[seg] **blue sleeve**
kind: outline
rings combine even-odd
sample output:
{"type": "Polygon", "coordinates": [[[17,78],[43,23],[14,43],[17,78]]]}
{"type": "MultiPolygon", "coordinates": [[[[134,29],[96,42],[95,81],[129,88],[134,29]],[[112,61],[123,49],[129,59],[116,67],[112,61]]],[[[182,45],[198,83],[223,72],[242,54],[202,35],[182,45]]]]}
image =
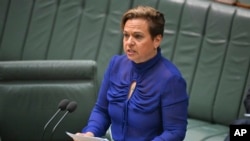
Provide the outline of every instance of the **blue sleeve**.
{"type": "Polygon", "coordinates": [[[163,128],[163,133],[159,136],[158,136],[152,141],[183,141],[185,137],[187,124],[188,110],[188,96],[186,90],[186,83],[184,79],[182,77],[178,76],[172,76],[167,82],[166,86],[163,86],[163,92],[161,98],[161,104],[163,128]]]}
{"type": "Polygon", "coordinates": [[[96,103],[91,113],[89,118],[88,125],[84,128],[82,130],[83,134],[85,132],[90,132],[94,133],[95,136],[99,137],[104,136],[111,123],[110,118],[108,112],[108,107],[107,92],[109,85],[109,76],[110,70],[114,61],[114,58],[112,58],[108,67],[106,71],[105,70],[104,78],[103,78],[99,93],[98,94],[98,98],[96,103]]]}

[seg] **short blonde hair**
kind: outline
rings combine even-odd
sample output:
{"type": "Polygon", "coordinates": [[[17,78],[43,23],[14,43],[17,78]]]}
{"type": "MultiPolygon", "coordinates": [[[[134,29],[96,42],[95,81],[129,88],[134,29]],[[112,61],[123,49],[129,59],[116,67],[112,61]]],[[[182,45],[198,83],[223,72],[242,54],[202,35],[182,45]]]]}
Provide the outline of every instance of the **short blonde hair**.
{"type": "Polygon", "coordinates": [[[137,6],[137,7],[130,9],[126,12],[124,14],[122,18],[121,25],[121,29],[124,30],[124,27],[127,21],[128,20],[132,19],[141,18],[147,20],[149,24],[149,32],[152,38],[153,38],[160,34],[161,35],[163,36],[164,28],[165,23],[164,14],[149,6],[137,6]]]}

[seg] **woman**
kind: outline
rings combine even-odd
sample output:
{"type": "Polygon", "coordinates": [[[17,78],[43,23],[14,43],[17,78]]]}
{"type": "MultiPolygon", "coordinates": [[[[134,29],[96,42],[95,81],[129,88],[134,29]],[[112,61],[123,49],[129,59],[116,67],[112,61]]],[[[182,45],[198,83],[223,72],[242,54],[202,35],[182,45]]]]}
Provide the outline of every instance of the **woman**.
{"type": "Polygon", "coordinates": [[[111,126],[113,140],[118,141],[146,141],[150,140],[157,141],[180,141],[184,139],[186,131],[187,121],[187,117],[188,97],[186,91],[186,85],[185,81],[176,67],[169,61],[162,56],[160,46],[163,36],[165,20],[163,14],[151,7],[145,6],[139,6],[127,11],[123,16],[121,24],[121,28],[123,32],[123,48],[126,55],[115,56],[112,58],[106,71],[104,77],[96,104],[90,116],[88,124],[79,135],[100,137],[105,135],[107,129],[111,126]]]}

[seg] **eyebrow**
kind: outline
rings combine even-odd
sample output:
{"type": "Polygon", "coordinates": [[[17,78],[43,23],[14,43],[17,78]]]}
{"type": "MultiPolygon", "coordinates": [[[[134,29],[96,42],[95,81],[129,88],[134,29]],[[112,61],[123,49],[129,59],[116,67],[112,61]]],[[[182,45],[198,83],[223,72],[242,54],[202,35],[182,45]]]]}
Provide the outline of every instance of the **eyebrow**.
{"type": "MultiPolygon", "coordinates": [[[[141,32],[136,31],[136,32],[131,33],[133,34],[143,34],[145,33],[141,32]]],[[[124,31],[122,32],[124,33],[128,33],[130,32],[124,31]]]]}

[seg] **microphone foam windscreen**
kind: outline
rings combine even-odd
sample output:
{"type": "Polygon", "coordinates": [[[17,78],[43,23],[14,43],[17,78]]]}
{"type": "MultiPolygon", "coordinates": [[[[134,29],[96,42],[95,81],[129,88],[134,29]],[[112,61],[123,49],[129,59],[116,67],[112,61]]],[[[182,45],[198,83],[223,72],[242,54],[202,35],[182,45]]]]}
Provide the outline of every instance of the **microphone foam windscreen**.
{"type": "Polygon", "coordinates": [[[77,107],[77,102],[73,101],[71,102],[70,102],[66,108],[69,112],[73,112],[77,107]]]}
{"type": "Polygon", "coordinates": [[[62,110],[63,112],[65,110],[70,101],[67,99],[63,99],[63,101],[62,99],[58,105],[58,108],[62,110]]]}

